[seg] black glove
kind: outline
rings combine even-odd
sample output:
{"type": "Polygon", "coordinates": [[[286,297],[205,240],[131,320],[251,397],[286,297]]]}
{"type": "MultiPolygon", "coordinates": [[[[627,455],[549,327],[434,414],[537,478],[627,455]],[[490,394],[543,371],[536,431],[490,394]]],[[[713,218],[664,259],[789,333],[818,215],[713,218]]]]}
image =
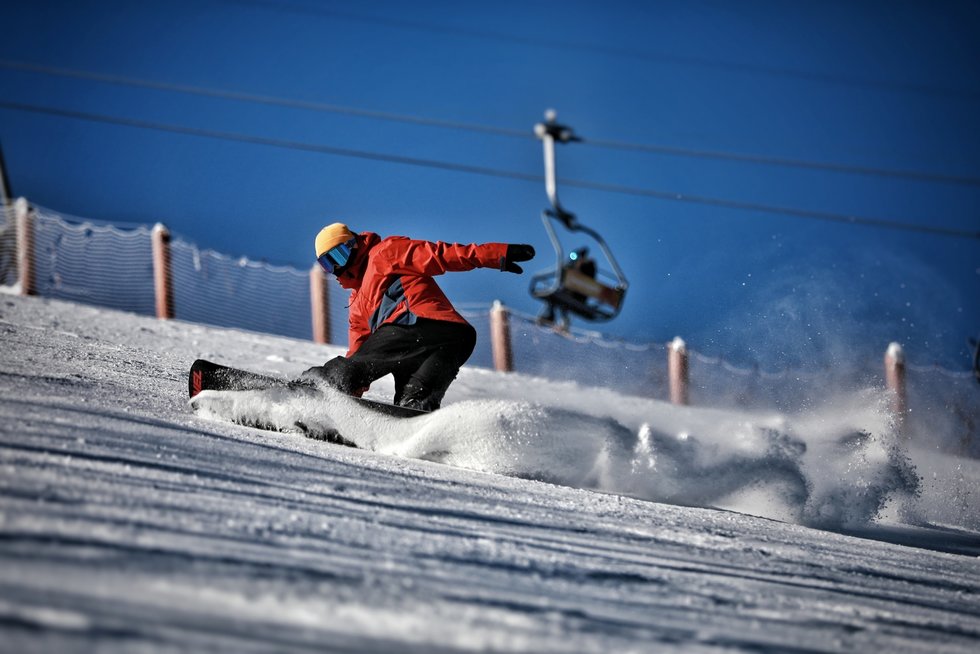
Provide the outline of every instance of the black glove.
{"type": "Polygon", "coordinates": [[[535,255],[535,250],[531,245],[525,244],[508,244],[505,256],[501,258],[500,265],[500,270],[519,274],[523,273],[523,269],[514,262],[531,260],[535,255]]]}

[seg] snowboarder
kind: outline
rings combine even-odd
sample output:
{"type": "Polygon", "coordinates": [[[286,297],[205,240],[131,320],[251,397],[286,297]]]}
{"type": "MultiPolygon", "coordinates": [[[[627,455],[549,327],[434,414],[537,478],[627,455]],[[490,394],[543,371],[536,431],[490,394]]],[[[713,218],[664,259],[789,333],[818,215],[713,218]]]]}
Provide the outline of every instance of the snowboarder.
{"type": "Polygon", "coordinates": [[[323,228],[314,239],[317,260],[327,273],[334,275],[341,286],[352,291],[349,308],[349,350],[346,356],[335,358],[302,374],[304,379],[318,379],[343,392],[360,397],[376,379],[393,373],[395,384],[394,404],[429,411],[439,408],[446,391],[475,347],[476,332],[454,308],[432,277],[448,272],[487,268],[520,274],[524,271],[517,263],[532,259],[535,253],[531,245],[497,243],[460,245],[409,239],[399,236],[383,238],[372,232],[354,233],[343,223],[334,223],[323,228]]]}

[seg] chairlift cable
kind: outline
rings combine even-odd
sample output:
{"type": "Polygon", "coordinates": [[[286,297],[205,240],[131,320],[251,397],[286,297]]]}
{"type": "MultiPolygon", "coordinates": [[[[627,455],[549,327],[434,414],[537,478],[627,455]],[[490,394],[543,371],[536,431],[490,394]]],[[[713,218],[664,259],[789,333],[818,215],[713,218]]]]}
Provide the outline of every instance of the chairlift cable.
{"type": "MultiPolygon", "coordinates": [[[[142,129],[310,152],[420,167],[542,184],[545,177],[537,174],[384,153],[294,141],[127,118],[0,100],[0,109],[42,114],[142,129]]],[[[562,185],[616,194],[637,196],[738,210],[872,227],[925,233],[950,237],[980,240],[980,231],[934,226],[891,220],[769,205],[650,189],[645,189],[577,179],[562,179],[562,185]]]]}
{"type": "Polygon", "coordinates": [[[419,31],[435,34],[473,38],[517,45],[635,60],[645,62],[719,70],[727,74],[741,73],[807,81],[863,89],[878,89],[891,92],[922,94],[975,102],[980,96],[976,90],[936,86],[932,84],[863,78],[852,75],[845,75],[760,64],[742,63],[728,59],[712,59],[707,57],[669,53],[616,45],[512,34],[504,32],[455,26],[384,16],[365,14],[328,7],[315,7],[299,3],[280,0],[224,0],[231,4],[256,7],[281,13],[300,13],[362,23],[380,25],[397,29],[419,31]]]}
{"type": "MultiPolygon", "coordinates": [[[[150,80],[118,75],[43,65],[0,58],[0,68],[38,74],[78,79],[110,84],[274,106],[357,117],[368,119],[463,131],[532,141],[535,137],[528,130],[369,109],[337,104],[150,80]]],[[[927,182],[971,186],[980,186],[980,177],[967,175],[934,173],[921,171],[852,165],[790,158],[652,144],[636,143],[614,139],[588,138],[581,140],[584,144],[599,148],[672,156],[727,161],[759,165],[827,171],[835,173],[897,178],[927,182]]]]}

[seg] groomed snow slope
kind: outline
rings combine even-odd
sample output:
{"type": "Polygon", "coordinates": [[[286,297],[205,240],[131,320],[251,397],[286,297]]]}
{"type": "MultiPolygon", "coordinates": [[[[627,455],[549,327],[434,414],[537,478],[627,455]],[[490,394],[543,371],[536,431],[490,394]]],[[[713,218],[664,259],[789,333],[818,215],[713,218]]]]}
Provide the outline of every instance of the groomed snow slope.
{"type": "MultiPolygon", "coordinates": [[[[896,438],[873,391],[794,417],[683,408],[588,388],[466,368],[437,414],[405,422],[383,419],[346,404],[292,400],[288,412],[269,394],[211,394],[209,417],[192,413],[186,401],[186,368],[195,357],[291,376],[338,353],[312,343],[146,318],[49,300],[1,296],[0,306],[0,650],[13,652],[128,651],[550,651],[753,650],[974,652],[980,644],[980,577],[976,462],[915,451],[896,438]],[[259,431],[220,420],[250,415],[329,422],[366,449],[344,448],[290,434],[259,431]]],[[[371,393],[382,399],[391,389],[381,382],[371,393]]]]}

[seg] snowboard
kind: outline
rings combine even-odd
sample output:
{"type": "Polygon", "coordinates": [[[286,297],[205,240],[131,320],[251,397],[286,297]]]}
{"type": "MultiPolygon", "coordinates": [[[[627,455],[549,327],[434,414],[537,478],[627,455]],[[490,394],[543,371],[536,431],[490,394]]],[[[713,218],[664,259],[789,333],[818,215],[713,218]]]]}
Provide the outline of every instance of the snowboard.
{"type": "MultiPolygon", "coordinates": [[[[193,398],[203,390],[262,390],[272,388],[287,388],[302,392],[317,392],[314,383],[301,380],[289,380],[222,365],[199,358],[191,366],[189,377],[189,397],[193,398]]],[[[366,408],[393,417],[408,418],[426,415],[430,412],[351,396],[351,399],[366,408]]]]}
{"type": "MultiPolygon", "coordinates": [[[[263,390],[277,388],[287,389],[292,392],[314,395],[321,395],[325,401],[329,401],[329,396],[320,392],[313,383],[302,380],[290,380],[226,366],[198,358],[192,365],[188,379],[189,395],[192,407],[197,408],[194,398],[204,390],[232,391],[263,390]]],[[[399,418],[409,418],[427,415],[428,412],[362,398],[350,397],[359,405],[384,415],[399,418]]],[[[311,438],[356,448],[356,443],[345,438],[335,429],[317,429],[297,421],[292,427],[311,438]]],[[[271,424],[233,420],[244,426],[279,432],[281,428],[271,424]]]]}

